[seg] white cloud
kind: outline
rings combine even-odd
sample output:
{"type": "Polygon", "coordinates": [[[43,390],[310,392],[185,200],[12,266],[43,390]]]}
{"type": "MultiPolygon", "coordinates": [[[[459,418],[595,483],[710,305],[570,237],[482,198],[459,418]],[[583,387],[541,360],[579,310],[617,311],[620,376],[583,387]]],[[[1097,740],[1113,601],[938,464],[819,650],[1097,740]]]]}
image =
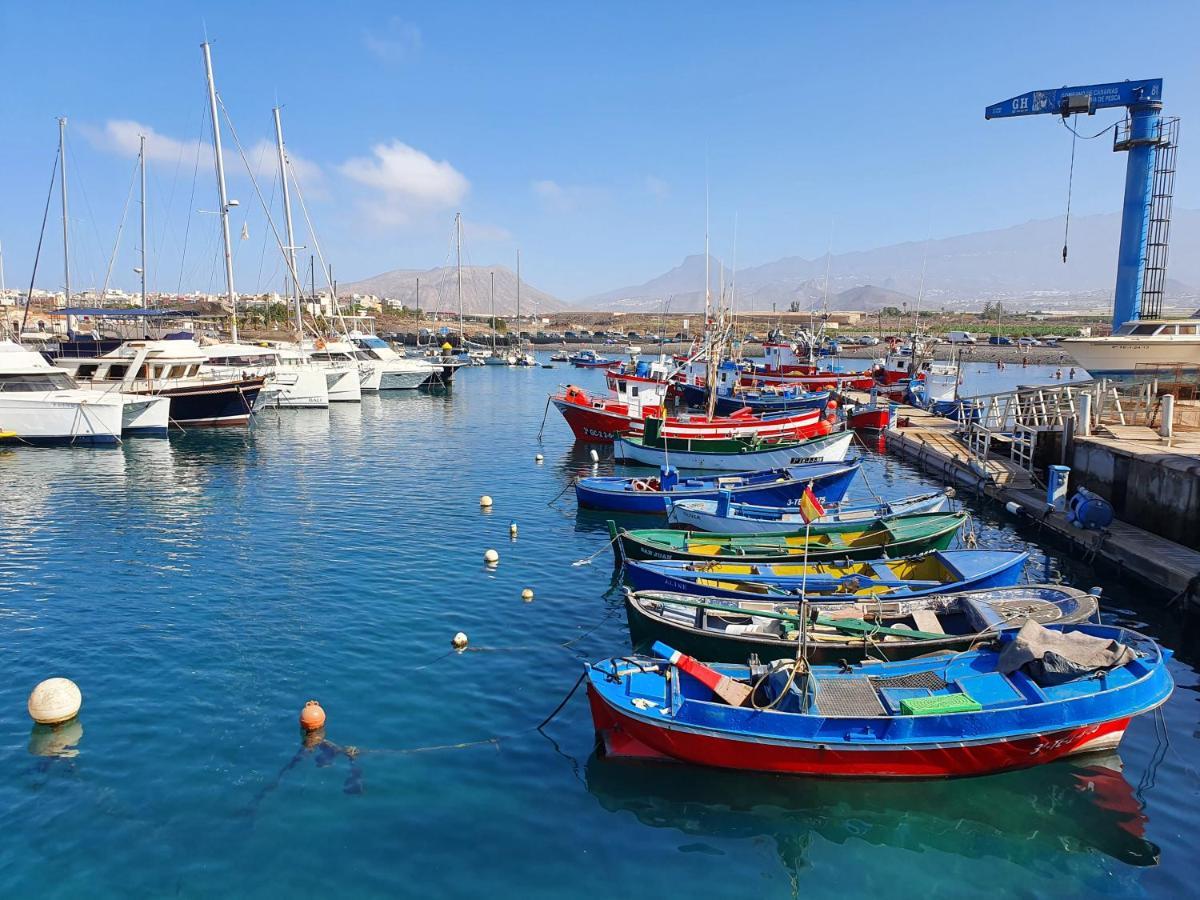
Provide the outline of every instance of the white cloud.
{"type": "Polygon", "coordinates": [[[648,175],[644,181],[645,188],[649,193],[658,198],[665,198],[669,193],[669,186],[666,181],[656,177],[648,175]]]}
{"type": "MultiPolygon", "coordinates": [[[[89,142],[98,149],[134,159],[139,151],[140,136],[146,136],[146,158],[149,163],[177,165],[181,159],[185,163],[196,158],[197,139],[178,139],[159,133],[151,126],[132,120],[107,120],[102,126],[80,125],[78,129],[89,142]]],[[[262,182],[277,175],[278,165],[275,142],[263,138],[247,149],[246,157],[256,179],[262,182]]],[[[322,191],[323,173],[319,165],[288,150],[288,157],[296,178],[305,190],[316,194],[322,191]]],[[[246,174],[242,164],[234,143],[226,138],[225,147],[226,171],[231,178],[246,174]]],[[[203,141],[199,148],[201,166],[211,166],[212,152],[209,142],[203,141]]]]}
{"type": "MultiPolygon", "coordinates": [[[[182,158],[194,158],[196,151],[196,140],[180,140],[159,133],[152,127],[133,120],[107,120],[103,126],[80,125],[78,129],[89,142],[98,149],[132,158],[139,154],[140,136],[146,135],[146,157],[148,162],[170,163],[175,164],[182,158]]],[[[212,159],[208,146],[201,145],[200,152],[205,158],[212,159]]]]}
{"type": "Polygon", "coordinates": [[[415,25],[405,21],[398,17],[392,17],[383,28],[365,33],[363,38],[366,48],[377,57],[388,62],[407,62],[413,60],[420,54],[422,47],[422,37],[420,29],[415,25]]]}
{"type": "Polygon", "coordinates": [[[532,182],[532,189],[546,210],[561,213],[570,212],[602,199],[606,193],[600,188],[579,185],[563,185],[549,178],[532,182]]]}
{"type": "Polygon", "coordinates": [[[458,204],[470,188],[469,181],[446,160],[439,161],[397,139],[387,143],[373,145],[371,158],[361,157],[351,158],[337,168],[346,177],[366,187],[375,189],[380,195],[365,202],[364,207],[380,225],[397,225],[407,223],[415,212],[448,207],[458,204]]]}

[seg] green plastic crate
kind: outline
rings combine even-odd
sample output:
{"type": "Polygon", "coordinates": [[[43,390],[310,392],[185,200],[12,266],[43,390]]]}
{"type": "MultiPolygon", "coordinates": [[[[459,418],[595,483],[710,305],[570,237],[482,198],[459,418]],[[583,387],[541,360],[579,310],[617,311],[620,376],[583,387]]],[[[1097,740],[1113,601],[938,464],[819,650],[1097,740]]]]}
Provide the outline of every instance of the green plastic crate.
{"type": "Polygon", "coordinates": [[[900,700],[900,710],[902,715],[920,716],[925,715],[937,715],[964,712],[976,712],[982,710],[982,705],[965,693],[906,698],[900,700]]]}

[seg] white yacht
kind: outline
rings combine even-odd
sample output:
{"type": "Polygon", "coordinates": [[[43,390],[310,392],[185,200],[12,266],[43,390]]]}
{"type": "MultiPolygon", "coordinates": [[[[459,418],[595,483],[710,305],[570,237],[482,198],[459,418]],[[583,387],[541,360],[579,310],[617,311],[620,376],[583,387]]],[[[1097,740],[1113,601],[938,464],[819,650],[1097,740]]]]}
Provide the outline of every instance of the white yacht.
{"type": "Polygon", "coordinates": [[[77,388],[68,374],[49,365],[42,356],[4,339],[0,344],[0,431],[14,434],[16,440],[33,444],[48,443],[113,444],[120,440],[124,411],[124,402],[118,393],[103,394],[77,388]]]}
{"type": "Polygon", "coordinates": [[[1112,335],[1105,337],[1064,339],[1060,344],[1091,377],[1130,377],[1140,374],[1155,374],[1173,370],[1195,370],[1200,368],[1200,309],[1189,317],[1181,319],[1142,319],[1125,322],[1112,335]]]}
{"type": "Polygon", "coordinates": [[[356,349],[353,345],[343,341],[319,338],[302,342],[300,348],[306,357],[321,364],[326,374],[328,397],[330,402],[360,402],[362,393],[363,367],[357,357],[356,349]]]}
{"type": "Polygon", "coordinates": [[[217,375],[228,377],[249,373],[265,376],[266,381],[260,395],[260,405],[282,408],[327,408],[330,401],[326,370],[321,363],[309,360],[302,352],[294,348],[269,343],[261,345],[226,343],[202,346],[208,360],[208,370],[217,375]]]}
{"type": "Polygon", "coordinates": [[[96,392],[117,391],[128,394],[169,398],[170,421],[184,428],[244,425],[248,423],[265,380],[264,376],[242,373],[226,376],[219,376],[207,370],[208,358],[198,343],[190,339],[127,341],[109,353],[89,358],[61,357],[54,360],[54,365],[72,374],[79,388],[96,392]]]}
{"type": "Polygon", "coordinates": [[[361,363],[371,366],[377,374],[376,390],[416,389],[433,377],[437,370],[433,364],[423,359],[414,359],[402,356],[383,340],[375,335],[352,335],[351,340],[358,349],[358,356],[361,363]]]}

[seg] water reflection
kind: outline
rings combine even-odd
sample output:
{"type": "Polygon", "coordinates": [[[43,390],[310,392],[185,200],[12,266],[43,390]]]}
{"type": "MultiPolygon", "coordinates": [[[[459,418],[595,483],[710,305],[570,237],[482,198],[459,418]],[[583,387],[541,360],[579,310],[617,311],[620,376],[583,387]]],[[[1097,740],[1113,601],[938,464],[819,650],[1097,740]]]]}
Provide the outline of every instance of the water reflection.
{"type": "Polygon", "coordinates": [[[1047,854],[1099,852],[1134,867],[1157,865],[1160,847],[1145,838],[1148,818],[1114,755],[1051,764],[1023,771],[963,780],[895,782],[822,780],[698,769],[681,765],[610,760],[593,753],[585,766],[587,789],[606,811],[632,813],[642,824],[658,828],[672,828],[692,837],[772,839],[784,868],[796,874],[810,866],[809,847],[815,837],[837,844],[854,842],[918,852],[937,851],[973,859],[993,857],[1028,866],[1044,867],[1047,854]]]}
{"type": "Polygon", "coordinates": [[[44,725],[36,724],[32,727],[27,751],[34,756],[46,758],[73,758],[79,755],[78,747],[83,735],[83,727],[78,717],[59,725],[44,725]]]}

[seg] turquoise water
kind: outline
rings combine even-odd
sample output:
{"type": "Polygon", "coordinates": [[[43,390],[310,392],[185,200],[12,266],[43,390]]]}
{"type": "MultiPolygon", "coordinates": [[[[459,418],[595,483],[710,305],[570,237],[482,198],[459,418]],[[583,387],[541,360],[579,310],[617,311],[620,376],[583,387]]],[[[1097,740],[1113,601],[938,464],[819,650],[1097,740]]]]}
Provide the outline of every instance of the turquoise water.
{"type": "MultiPolygon", "coordinates": [[[[1035,549],[1030,575],[1105,586],[1105,618],[1142,627],[1176,649],[1177,690],[1162,718],[1135,721],[1116,759],[955,782],[835,783],[620,763],[594,757],[590,717],[580,692],[541,733],[534,728],[565,697],[586,660],[625,650],[627,637],[607,550],[588,565],[571,565],[605,547],[603,516],[577,516],[568,480],[593,468],[553,409],[538,443],[547,392],[564,380],[599,388],[603,375],[558,367],[553,371],[487,367],[462,371],[452,394],[368,397],[361,406],[262,414],[252,430],[130,441],[117,450],[15,448],[0,456],[0,896],[562,896],[684,893],[697,897],[763,896],[1149,895],[1190,893],[1200,871],[1191,840],[1197,824],[1196,644],[1158,602],[1055,552],[1035,549]],[[23,706],[34,683],[55,674],[74,678],[86,698],[69,755],[53,755],[54,739],[31,728],[23,706]],[[329,715],[323,746],[303,747],[295,718],[308,698],[319,698],[329,715]],[[450,637],[459,629],[471,636],[470,652],[449,653],[450,637]],[[488,547],[502,555],[494,572],[482,565],[488,547]],[[484,492],[496,501],[488,513],[477,502],[484,492]]],[[[928,483],[906,463],[874,455],[865,466],[871,486],[889,497],[914,492],[928,483]]],[[[1018,533],[1002,510],[974,507],[984,539],[998,546],[1026,546],[1036,533],[1018,533]]]]}

